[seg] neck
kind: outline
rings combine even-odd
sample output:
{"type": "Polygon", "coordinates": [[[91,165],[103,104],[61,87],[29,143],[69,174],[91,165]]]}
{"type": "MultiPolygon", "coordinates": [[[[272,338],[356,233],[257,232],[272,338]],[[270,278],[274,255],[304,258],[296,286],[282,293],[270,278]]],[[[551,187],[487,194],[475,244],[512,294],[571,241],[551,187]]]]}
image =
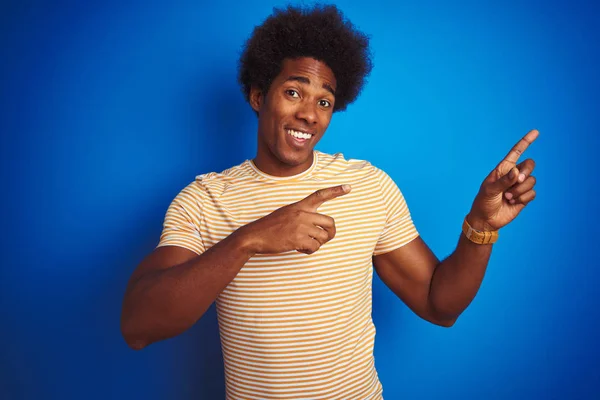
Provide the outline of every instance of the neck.
{"type": "Polygon", "coordinates": [[[257,168],[264,173],[272,176],[281,177],[285,177],[297,175],[309,169],[312,165],[314,161],[314,155],[311,151],[311,156],[303,163],[295,165],[291,165],[283,162],[272,154],[265,154],[259,150],[256,156],[252,161],[257,168]]]}

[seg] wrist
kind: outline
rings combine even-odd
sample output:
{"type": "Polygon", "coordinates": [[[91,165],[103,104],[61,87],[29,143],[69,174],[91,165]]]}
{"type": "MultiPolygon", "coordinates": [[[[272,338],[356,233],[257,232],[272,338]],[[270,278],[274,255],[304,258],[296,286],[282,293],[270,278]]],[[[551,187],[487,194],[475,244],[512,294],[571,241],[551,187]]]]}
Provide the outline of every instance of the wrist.
{"type": "Polygon", "coordinates": [[[496,231],[497,229],[488,224],[484,219],[480,218],[478,218],[471,213],[469,213],[466,217],[468,223],[474,230],[485,232],[496,231]]]}
{"type": "Polygon", "coordinates": [[[462,230],[466,238],[477,245],[487,245],[495,243],[498,239],[498,231],[482,220],[475,218],[471,215],[467,215],[463,221],[462,230]]]}
{"type": "Polygon", "coordinates": [[[247,226],[242,226],[235,231],[232,236],[233,236],[236,242],[236,247],[246,254],[251,257],[259,252],[259,245],[258,238],[252,231],[252,230],[247,228],[247,226]]]}

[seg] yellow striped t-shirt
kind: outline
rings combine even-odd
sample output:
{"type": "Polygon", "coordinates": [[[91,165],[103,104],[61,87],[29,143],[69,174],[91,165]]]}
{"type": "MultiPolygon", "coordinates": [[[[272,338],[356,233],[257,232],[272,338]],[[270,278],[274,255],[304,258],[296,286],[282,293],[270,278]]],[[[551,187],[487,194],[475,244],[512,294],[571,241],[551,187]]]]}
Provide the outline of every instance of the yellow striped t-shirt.
{"type": "Polygon", "coordinates": [[[336,236],[311,255],[294,251],[278,254],[257,254],[250,259],[216,300],[218,318],[224,361],[227,399],[382,399],[382,388],[375,368],[373,355],[375,328],[372,319],[372,257],[397,249],[418,236],[403,196],[397,186],[387,174],[366,161],[349,159],[338,153],[333,155],[314,150],[314,161],[309,169],[293,177],[274,177],[261,172],[250,159],[223,172],[200,175],[179,193],[168,208],[159,246],[180,246],[200,254],[242,226],[258,219],[281,207],[300,200],[319,189],[345,184],[353,186],[350,193],[324,203],[317,212],[335,218],[336,236]]]}

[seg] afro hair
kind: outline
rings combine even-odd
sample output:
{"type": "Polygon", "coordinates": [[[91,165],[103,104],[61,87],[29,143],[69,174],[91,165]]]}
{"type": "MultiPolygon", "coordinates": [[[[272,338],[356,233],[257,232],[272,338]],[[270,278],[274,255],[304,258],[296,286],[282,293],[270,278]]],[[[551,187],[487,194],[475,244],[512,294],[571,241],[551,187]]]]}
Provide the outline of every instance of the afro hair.
{"type": "Polygon", "coordinates": [[[272,82],[281,71],[283,60],[289,58],[310,57],[325,63],[334,73],[337,83],[334,107],[334,111],[342,111],[358,97],[372,68],[372,64],[368,37],[353,26],[334,5],[317,5],[311,8],[289,6],[285,9],[274,9],[274,13],[265,20],[262,25],[256,27],[242,49],[238,67],[238,79],[246,100],[249,101],[251,86],[257,86],[263,93],[267,93],[272,82]]]}

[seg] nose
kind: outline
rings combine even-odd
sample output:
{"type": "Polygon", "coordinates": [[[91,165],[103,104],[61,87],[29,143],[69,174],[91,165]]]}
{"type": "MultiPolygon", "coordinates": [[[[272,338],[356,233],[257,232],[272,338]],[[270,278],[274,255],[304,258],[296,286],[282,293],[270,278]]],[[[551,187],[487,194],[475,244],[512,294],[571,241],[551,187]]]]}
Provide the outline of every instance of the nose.
{"type": "Polygon", "coordinates": [[[312,125],[316,123],[317,119],[316,104],[310,101],[303,101],[298,107],[296,111],[296,118],[299,119],[304,120],[307,124],[312,125]]]}

